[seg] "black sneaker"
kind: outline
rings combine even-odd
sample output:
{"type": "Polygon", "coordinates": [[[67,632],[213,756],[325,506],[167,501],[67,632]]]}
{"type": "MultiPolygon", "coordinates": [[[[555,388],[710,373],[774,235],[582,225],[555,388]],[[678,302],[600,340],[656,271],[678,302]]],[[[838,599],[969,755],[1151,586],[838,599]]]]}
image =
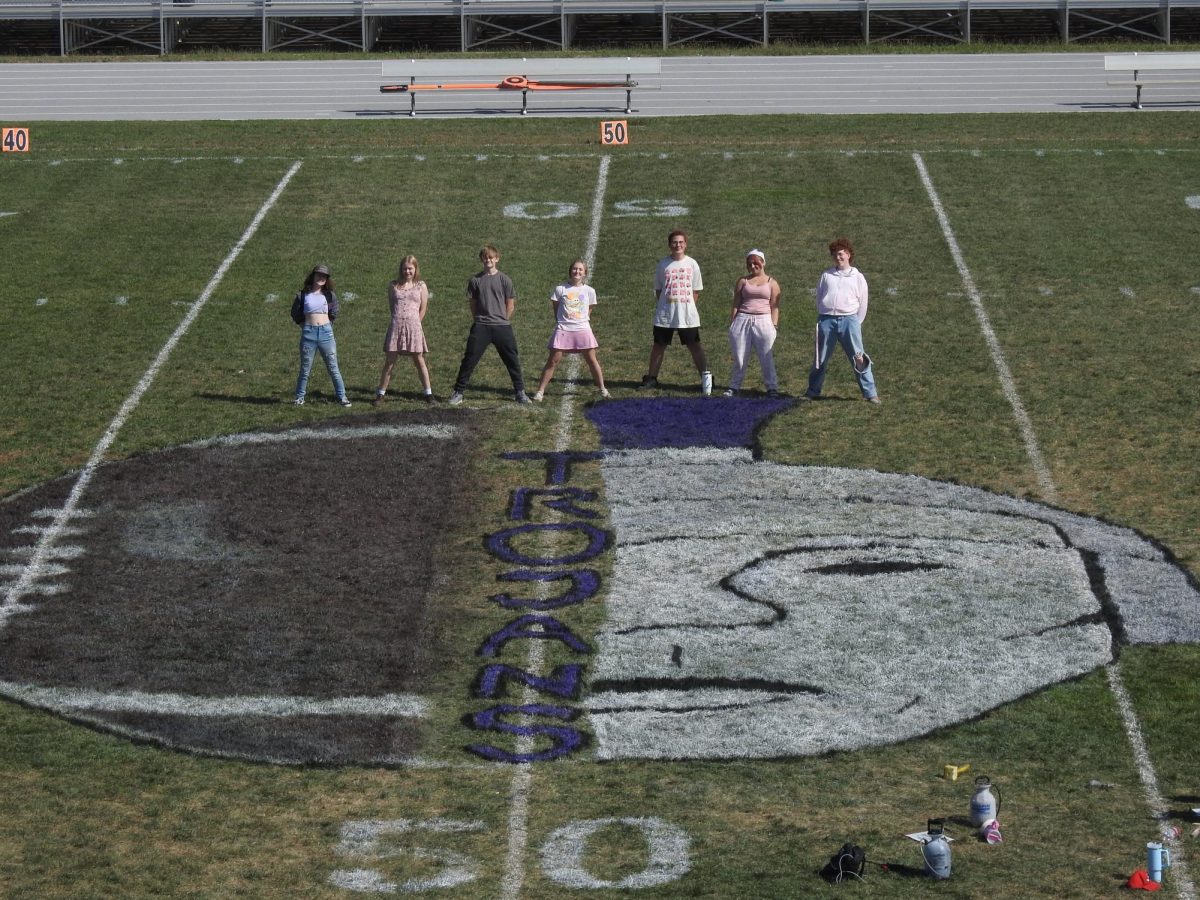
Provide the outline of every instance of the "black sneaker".
{"type": "Polygon", "coordinates": [[[641,382],[637,387],[638,390],[651,389],[659,388],[658,379],[649,375],[643,377],[641,382]]]}

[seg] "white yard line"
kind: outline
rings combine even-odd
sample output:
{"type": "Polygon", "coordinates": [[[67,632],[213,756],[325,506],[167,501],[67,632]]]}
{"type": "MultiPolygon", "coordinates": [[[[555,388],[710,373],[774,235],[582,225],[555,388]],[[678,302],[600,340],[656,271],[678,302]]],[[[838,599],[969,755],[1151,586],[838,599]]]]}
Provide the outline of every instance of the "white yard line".
{"type": "MultiPolygon", "coordinates": [[[[1011,406],[1026,446],[1026,451],[1046,500],[1055,503],[1058,492],[1041,452],[1031,421],[1022,403],[1001,347],[983,305],[982,299],[920,153],[913,153],[913,159],[971,303],[998,374],[1003,391],[1011,406]]],[[[1168,808],[1159,788],[1157,776],[1147,750],[1141,727],[1117,665],[1115,661],[1106,667],[1107,676],[1143,786],[1144,798],[1159,826],[1162,837],[1171,848],[1173,878],[1179,896],[1188,900],[1195,900],[1195,891],[1181,843],[1176,839],[1167,826],[1168,808]]]]}
{"type": "MultiPolygon", "coordinates": [[[[534,767],[529,763],[521,763],[516,766],[510,789],[510,806],[508,820],[508,844],[504,874],[501,884],[501,900],[518,900],[525,880],[528,843],[528,817],[534,767]]],[[[563,397],[559,412],[554,451],[561,452],[569,449],[573,425],[576,382],[580,367],[578,353],[568,356],[563,397]]],[[[611,157],[606,155],[601,157],[591,214],[591,221],[584,258],[591,274],[598,244],[611,157]]],[[[526,672],[541,673],[545,666],[545,653],[542,640],[531,640],[526,659],[526,672]]],[[[521,735],[517,742],[517,753],[529,753],[533,746],[532,739],[521,735]]],[[[536,703],[537,696],[531,687],[523,688],[522,704],[536,703]]]]}
{"type": "Polygon", "coordinates": [[[89,484],[121,430],[134,411],[175,348],[190,328],[230,267],[256,232],[266,215],[273,207],[302,164],[298,161],[293,164],[258,211],[250,224],[210,279],[200,296],[190,307],[182,320],[124,402],[88,458],[66,500],[42,535],[20,574],[8,587],[0,604],[0,630],[19,608],[22,597],[32,592],[35,584],[55,558],[55,544],[68,526],[89,484]]]}
{"type": "Polygon", "coordinates": [[[913,158],[922,182],[927,192],[955,264],[974,311],[1000,381],[1003,392],[1011,407],[1025,444],[1027,454],[1046,500],[1053,503],[1057,500],[1057,490],[1038,444],[1031,421],[1016,389],[1013,377],[984,307],[980,293],[968,268],[947,216],[920,154],[916,153],[913,158]]]}

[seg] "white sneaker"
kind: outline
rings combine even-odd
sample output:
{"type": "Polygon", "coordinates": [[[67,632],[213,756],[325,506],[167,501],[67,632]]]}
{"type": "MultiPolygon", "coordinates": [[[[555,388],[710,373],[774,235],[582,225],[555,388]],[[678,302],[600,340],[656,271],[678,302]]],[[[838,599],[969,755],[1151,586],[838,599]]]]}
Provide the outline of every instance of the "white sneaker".
{"type": "Polygon", "coordinates": [[[464,398],[462,392],[458,391],[453,391],[447,401],[449,405],[453,406],[461,404],[464,398]]]}
{"type": "Polygon", "coordinates": [[[610,399],[611,395],[608,389],[602,388],[600,391],[601,398],[606,399],[610,399]]]}
{"type": "Polygon", "coordinates": [[[532,396],[532,400],[539,402],[543,402],[544,398],[542,391],[536,391],[532,396]]]}

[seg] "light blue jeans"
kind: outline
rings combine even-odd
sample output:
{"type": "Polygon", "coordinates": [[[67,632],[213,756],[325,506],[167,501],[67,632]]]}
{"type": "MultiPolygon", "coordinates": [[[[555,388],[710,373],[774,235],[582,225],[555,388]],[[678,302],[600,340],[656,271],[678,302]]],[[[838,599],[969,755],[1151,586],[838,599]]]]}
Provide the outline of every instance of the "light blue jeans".
{"type": "Polygon", "coordinates": [[[870,358],[864,352],[860,324],[856,315],[835,316],[831,315],[820,315],[817,322],[814,364],[810,371],[806,395],[812,399],[820,396],[825,378],[826,368],[836,345],[840,343],[849,359],[864,398],[874,397],[877,393],[870,358]],[[865,369],[860,371],[854,361],[858,354],[864,355],[865,369]]]}
{"type": "Polygon", "coordinates": [[[336,345],[331,324],[313,325],[302,326],[299,348],[300,356],[300,368],[296,388],[296,400],[304,400],[315,353],[319,351],[329,372],[338,401],[344,400],[346,396],[343,380],[338,366],[336,345]]]}

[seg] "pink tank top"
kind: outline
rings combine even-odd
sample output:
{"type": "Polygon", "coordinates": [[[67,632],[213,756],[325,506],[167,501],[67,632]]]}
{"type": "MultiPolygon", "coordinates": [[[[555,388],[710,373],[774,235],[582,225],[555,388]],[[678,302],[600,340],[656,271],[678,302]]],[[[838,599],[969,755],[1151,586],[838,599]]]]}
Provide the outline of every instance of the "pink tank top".
{"type": "Polygon", "coordinates": [[[738,312],[753,315],[761,315],[770,313],[771,282],[770,278],[766,283],[759,285],[754,285],[747,282],[743,282],[738,300],[738,312]]]}

